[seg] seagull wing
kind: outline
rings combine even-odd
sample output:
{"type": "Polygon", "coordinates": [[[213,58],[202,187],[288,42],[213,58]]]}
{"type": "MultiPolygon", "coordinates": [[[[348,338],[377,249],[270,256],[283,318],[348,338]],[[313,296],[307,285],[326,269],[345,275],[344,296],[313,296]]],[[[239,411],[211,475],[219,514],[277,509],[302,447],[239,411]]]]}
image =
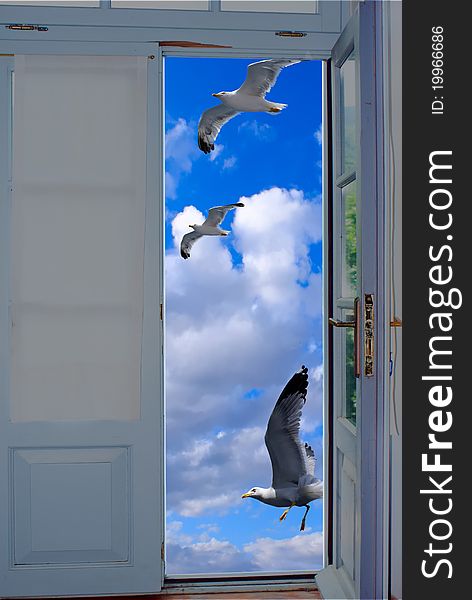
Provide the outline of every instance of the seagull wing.
{"type": "Polygon", "coordinates": [[[239,112],[221,104],[207,110],[202,113],[198,126],[198,147],[206,154],[210,153],[214,148],[214,143],[223,125],[239,113],[239,112]]]}
{"type": "Polygon", "coordinates": [[[298,486],[300,478],[310,474],[311,470],[311,460],[307,454],[307,450],[300,440],[299,435],[301,412],[306,399],[308,380],[308,370],[305,366],[290,379],[279,397],[270,417],[265,436],[265,441],[271,460],[273,473],[272,488],[277,489],[298,486]]]}
{"type": "Polygon", "coordinates": [[[209,209],[208,216],[203,225],[211,226],[215,227],[222,223],[228,211],[237,207],[242,207],[245,205],[242,203],[235,203],[226,205],[214,207],[209,209]]]}
{"type": "Polygon", "coordinates": [[[315,469],[316,465],[316,458],[313,449],[306,443],[304,444],[306,456],[306,463],[308,468],[308,472],[309,474],[314,476],[315,469]]]}
{"type": "Polygon", "coordinates": [[[248,66],[246,79],[237,91],[249,95],[264,97],[271,89],[275,83],[280,73],[283,68],[300,62],[304,59],[270,59],[253,63],[248,66]]]}
{"type": "Polygon", "coordinates": [[[190,251],[194,244],[202,235],[194,231],[193,231],[184,235],[181,242],[180,249],[181,254],[182,258],[187,259],[190,257],[190,251]]]}

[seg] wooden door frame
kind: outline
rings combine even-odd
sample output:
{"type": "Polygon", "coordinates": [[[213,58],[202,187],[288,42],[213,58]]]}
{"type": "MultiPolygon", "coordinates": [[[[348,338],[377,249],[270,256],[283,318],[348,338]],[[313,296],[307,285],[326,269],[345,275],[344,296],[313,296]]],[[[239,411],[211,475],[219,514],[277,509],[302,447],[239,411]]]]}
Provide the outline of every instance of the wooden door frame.
{"type": "MultiPolygon", "coordinates": [[[[369,65],[376,71],[375,89],[364,90],[371,98],[374,121],[367,123],[369,134],[365,130],[362,142],[370,147],[376,162],[376,179],[372,183],[372,192],[377,198],[375,210],[363,226],[374,221],[379,233],[376,255],[380,266],[375,290],[376,306],[376,361],[378,372],[374,386],[375,390],[369,409],[375,417],[370,424],[364,423],[362,430],[363,450],[366,454],[365,470],[372,474],[365,482],[366,493],[377,494],[375,502],[368,502],[362,509],[363,528],[361,559],[373,572],[366,578],[365,589],[384,590],[386,557],[385,512],[388,481],[385,426],[385,375],[388,371],[386,350],[388,316],[385,311],[387,299],[381,268],[384,263],[384,208],[383,179],[382,82],[382,30],[381,23],[382,7],[377,3],[368,1],[360,4],[360,9],[370,16],[360,37],[363,50],[369,58],[369,65]],[[371,523],[372,511],[376,511],[377,519],[371,523]]],[[[56,47],[58,52],[66,48],[68,53],[82,46],[85,39],[92,46],[111,48],[114,53],[128,42],[130,47],[141,39],[153,39],[168,35],[170,30],[143,23],[133,27],[115,27],[120,23],[96,23],[97,9],[78,9],[85,18],[83,23],[64,25],[65,19],[73,17],[71,8],[63,9],[61,14],[52,12],[60,9],[21,7],[2,7],[2,21],[42,21],[47,14],[52,33],[47,40],[35,32],[1,32],[0,53],[36,52],[46,44],[56,47]]],[[[235,44],[235,49],[220,48],[206,49],[169,47],[161,46],[165,55],[208,56],[253,56],[258,55],[295,56],[302,51],[308,57],[326,60],[329,53],[328,49],[340,34],[330,24],[330,30],[319,34],[319,43],[309,42],[311,36],[288,46],[267,44],[269,33],[263,31],[254,49],[235,44]]],[[[332,432],[327,403],[324,432],[326,497],[329,503],[331,479],[330,460],[332,432]]],[[[324,123],[324,143],[326,151],[324,165],[324,192],[330,188],[329,166],[331,147],[329,108],[325,104],[324,123]]],[[[332,508],[325,502],[325,565],[332,564],[332,508]]],[[[190,31],[190,37],[204,36],[205,40],[216,43],[224,32],[213,30],[190,31]]],[[[325,366],[332,358],[332,333],[325,329],[325,366]]],[[[329,237],[324,238],[325,267],[332,266],[332,252],[329,237]]],[[[325,368],[325,387],[332,402],[332,376],[330,381],[329,369],[325,368]]],[[[331,307],[329,287],[325,287],[324,307],[331,307]]],[[[329,224],[329,204],[325,203],[325,213],[329,224]]],[[[243,32],[233,40],[239,43],[245,36],[243,32]]],[[[330,90],[325,76],[325,96],[330,90]]],[[[329,71],[329,65],[325,64],[324,71],[329,71]]]]}

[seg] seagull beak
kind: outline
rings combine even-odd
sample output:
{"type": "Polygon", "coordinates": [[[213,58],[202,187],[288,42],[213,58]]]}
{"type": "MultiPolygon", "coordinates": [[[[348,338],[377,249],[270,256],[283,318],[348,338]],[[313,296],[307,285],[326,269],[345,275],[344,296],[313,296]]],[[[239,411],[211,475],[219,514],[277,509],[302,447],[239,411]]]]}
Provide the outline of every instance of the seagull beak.
{"type": "Polygon", "coordinates": [[[243,499],[251,496],[251,494],[250,493],[246,493],[242,495],[241,498],[243,499]]]}
{"type": "Polygon", "coordinates": [[[218,93],[213,93],[212,95],[213,97],[217,97],[218,98],[220,94],[218,93]]]}

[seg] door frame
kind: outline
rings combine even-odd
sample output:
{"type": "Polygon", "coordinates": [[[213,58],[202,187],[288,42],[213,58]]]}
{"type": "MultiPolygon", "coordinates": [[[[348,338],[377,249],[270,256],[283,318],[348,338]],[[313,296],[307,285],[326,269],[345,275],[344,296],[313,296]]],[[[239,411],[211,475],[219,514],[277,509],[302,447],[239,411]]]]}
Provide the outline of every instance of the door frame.
{"type": "MultiPolygon", "coordinates": [[[[366,15],[360,40],[370,66],[376,73],[375,87],[367,90],[371,99],[372,119],[367,122],[362,141],[370,147],[376,162],[376,180],[371,182],[372,192],[376,197],[375,210],[362,221],[362,227],[374,224],[379,232],[375,256],[378,260],[378,275],[374,292],[376,300],[376,353],[377,375],[374,382],[369,382],[370,401],[363,411],[370,411],[376,417],[362,427],[362,448],[366,461],[362,476],[363,486],[369,499],[362,507],[363,530],[361,559],[364,564],[376,565],[366,577],[364,589],[384,590],[388,572],[387,540],[388,524],[386,508],[388,499],[388,436],[385,423],[388,418],[385,391],[388,387],[388,368],[387,351],[389,317],[387,313],[388,296],[382,271],[385,261],[385,206],[383,172],[382,26],[382,5],[369,1],[359,3],[359,9],[366,15]],[[372,511],[379,516],[371,522],[372,511]]],[[[97,23],[100,9],[58,9],[23,7],[2,7],[1,21],[45,21],[52,26],[47,40],[35,32],[2,31],[0,43],[0,53],[42,53],[47,46],[52,53],[79,53],[85,47],[90,48],[90,53],[117,54],[126,48],[128,53],[134,53],[144,45],[136,40],[159,38],[173,30],[154,26],[149,21],[118,27],[119,22],[97,23]],[[74,19],[77,14],[82,14],[86,21],[69,26],[63,24],[74,19]]],[[[161,62],[162,56],[272,56],[297,57],[302,52],[305,57],[323,60],[323,72],[330,71],[326,62],[330,49],[339,35],[339,27],[331,21],[328,30],[318,35],[319,43],[311,35],[284,47],[270,42],[269,32],[262,32],[255,48],[250,43],[259,33],[239,31],[235,36],[235,48],[184,48],[159,46],[158,40],[152,45],[161,62]],[[248,46],[241,42],[248,39],[248,46]]],[[[332,564],[332,520],[329,508],[331,472],[329,454],[331,450],[330,413],[330,390],[328,362],[332,344],[326,322],[329,303],[329,288],[325,280],[324,293],[325,410],[324,421],[324,478],[326,482],[324,508],[325,566],[332,564]]],[[[327,234],[329,223],[329,213],[326,209],[329,184],[330,137],[329,110],[324,103],[324,218],[325,222],[324,241],[325,277],[329,263],[329,238],[327,234]]],[[[196,38],[215,43],[231,31],[178,29],[173,34],[185,35],[184,39],[196,38]]],[[[163,138],[162,111],[160,111],[159,135],[163,138]]],[[[324,77],[324,97],[329,93],[329,85],[324,77]]],[[[160,189],[159,195],[163,198],[162,180],[156,184],[160,189]]],[[[346,16],[345,4],[342,8],[341,20],[346,16]]],[[[188,17],[188,11],[182,11],[182,17],[188,17]]],[[[159,93],[163,100],[163,90],[161,85],[159,93]]],[[[161,16],[161,11],[156,11],[156,17],[161,16]]],[[[163,139],[159,143],[163,147],[163,139]]]]}

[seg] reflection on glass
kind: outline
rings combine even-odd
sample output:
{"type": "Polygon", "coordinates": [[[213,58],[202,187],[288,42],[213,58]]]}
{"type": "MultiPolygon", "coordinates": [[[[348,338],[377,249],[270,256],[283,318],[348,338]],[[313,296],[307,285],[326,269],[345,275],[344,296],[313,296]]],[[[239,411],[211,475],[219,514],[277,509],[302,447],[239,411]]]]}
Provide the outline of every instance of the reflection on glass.
{"type": "MultiPolygon", "coordinates": [[[[345,359],[346,368],[345,377],[345,417],[354,424],[356,423],[356,379],[354,373],[354,328],[346,328],[345,333],[345,350],[346,354],[345,359]]],[[[349,312],[346,319],[350,321],[354,319],[354,315],[349,312]]]]}
{"type": "Polygon", "coordinates": [[[342,285],[342,295],[345,297],[355,297],[357,294],[357,231],[356,196],[356,181],[354,180],[342,189],[343,238],[342,249],[343,256],[342,267],[342,274],[343,278],[342,285]]]}
{"type": "Polygon", "coordinates": [[[355,170],[356,125],[356,117],[355,102],[356,98],[355,89],[355,57],[353,52],[340,68],[341,111],[341,137],[342,159],[342,173],[348,173],[355,170]]]}

